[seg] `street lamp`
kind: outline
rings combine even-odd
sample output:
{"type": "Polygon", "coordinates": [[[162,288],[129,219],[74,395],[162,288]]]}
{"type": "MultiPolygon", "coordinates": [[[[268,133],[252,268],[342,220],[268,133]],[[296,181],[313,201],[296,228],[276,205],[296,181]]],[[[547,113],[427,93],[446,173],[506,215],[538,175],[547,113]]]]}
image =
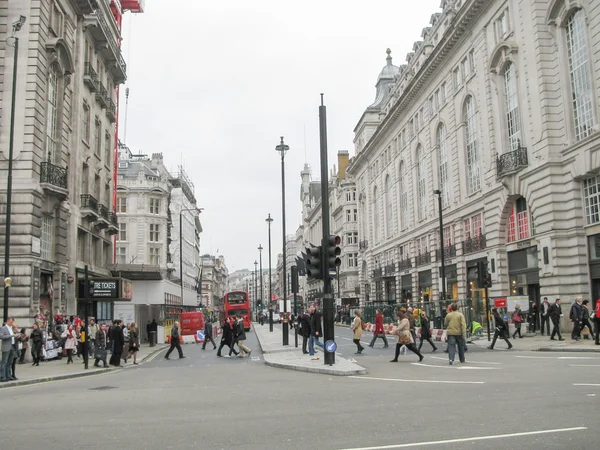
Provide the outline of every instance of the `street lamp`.
{"type": "Polygon", "coordinates": [[[254,272],[254,303],[256,309],[258,295],[257,290],[257,284],[258,280],[257,269],[258,263],[255,259],[254,264],[255,267],[254,272]]]}
{"type": "MultiPolygon", "coordinates": [[[[442,208],[442,191],[438,189],[439,190],[434,190],[434,194],[438,196],[439,220],[440,246],[441,272],[440,276],[442,283],[442,301],[446,300],[446,291],[445,268],[445,257],[444,238],[442,208]]],[[[442,302],[440,302],[440,306],[442,307],[442,302]]]]}
{"type": "Polygon", "coordinates": [[[183,266],[183,233],[182,220],[184,212],[196,212],[201,213],[203,210],[203,208],[187,208],[179,210],[179,246],[180,280],[180,288],[181,304],[184,305],[184,289],[183,266]]]}
{"type": "Polygon", "coordinates": [[[4,294],[3,317],[5,323],[8,319],[8,307],[9,291],[12,281],[9,276],[10,260],[11,213],[12,199],[12,181],[13,159],[15,117],[16,97],[17,72],[19,40],[15,35],[22,27],[26,20],[26,16],[20,16],[12,25],[12,35],[6,41],[7,45],[14,47],[13,64],[12,94],[11,103],[10,128],[8,166],[6,203],[5,236],[5,241],[4,294]],[[9,40],[13,40],[13,45],[9,44],[9,40]]]}
{"type": "Polygon", "coordinates": [[[269,299],[268,297],[269,305],[269,331],[273,333],[273,313],[271,305],[272,295],[272,272],[271,265],[272,267],[271,258],[271,224],[273,221],[269,212],[266,222],[268,223],[268,245],[269,277],[269,299]]]}
{"type": "Polygon", "coordinates": [[[286,280],[287,276],[286,267],[286,232],[285,209],[285,165],[284,160],[286,152],[289,150],[289,146],[285,144],[283,136],[280,136],[280,144],[276,146],[276,151],[280,153],[281,157],[281,167],[282,189],[282,215],[283,259],[282,263],[283,275],[282,279],[283,285],[282,294],[283,292],[284,318],[282,327],[283,335],[283,345],[285,346],[289,344],[287,308],[287,300],[286,296],[287,292],[286,280]]]}
{"type": "MultiPolygon", "coordinates": [[[[260,303],[262,308],[263,302],[263,297],[264,293],[263,286],[263,279],[262,258],[262,253],[263,247],[259,243],[258,251],[259,249],[259,263],[260,283],[260,303]]],[[[258,313],[258,309],[257,307],[257,311],[258,313]]]]}

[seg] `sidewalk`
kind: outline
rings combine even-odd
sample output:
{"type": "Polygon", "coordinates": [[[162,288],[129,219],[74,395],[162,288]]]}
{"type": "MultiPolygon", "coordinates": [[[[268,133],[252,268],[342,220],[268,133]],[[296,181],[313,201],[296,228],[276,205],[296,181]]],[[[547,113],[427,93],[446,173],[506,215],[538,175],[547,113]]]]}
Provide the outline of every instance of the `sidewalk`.
{"type": "Polygon", "coordinates": [[[268,325],[261,326],[255,322],[253,328],[262,351],[265,362],[269,366],[307,372],[318,373],[341,376],[356,375],[366,374],[367,370],[359,365],[352,363],[336,354],[335,359],[335,364],[331,366],[324,364],[322,353],[319,360],[311,360],[310,356],[302,354],[301,346],[302,338],[299,337],[299,347],[295,349],[294,342],[294,333],[289,333],[289,341],[290,345],[284,347],[282,344],[282,330],[278,327],[271,333],[268,325]]]}
{"type": "MultiPolygon", "coordinates": [[[[74,357],[74,363],[67,365],[65,356],[60,360],[54,360],[46,362],[41,362],[39,366],[33,367],[29,354],[25,364],[17,364],[15,369],[18,380],[9,382],[0,383],[0,389],[4,388],[34,384],[45,382],[90,376],[117,370],[122,370],[111,366],[108,368],[98,368],[93,366],[95,361],[91,358],[88,362],[88,369],[84,369],[83,358],[74,357]]],[[[137,360],[140,365],[159,352],[167,348],[167,344],[158,344],[154,348],[143,344],[138,352],[137,360]]],[[[135,367],[130,359],[126,365],[121,361],[125,368],[135,367]]]]}
{"type": "MultiPolygon", "coordinates": [[[[594,340],[590,339],[582,339],[575,341],[570,339],[570,334],[564,333],[564,341],[552,340],[547,336],[536,335],[534,336],[530,335],[515,339],[509,338],[513,346],[512,351],[534,351],[557,352],[600,352],[600,346],[594,345],[594,340]]],[[[487,341],[487,332],[480,339],[472,340],[472,343],[481,347],[487,347],[492,343],[487,341]]],[[[499,345],[495,348],[505,348],[505,341],[498,340],[499,345]]],[[[493,332],[491,336],[493,340],[493,332]]]]}

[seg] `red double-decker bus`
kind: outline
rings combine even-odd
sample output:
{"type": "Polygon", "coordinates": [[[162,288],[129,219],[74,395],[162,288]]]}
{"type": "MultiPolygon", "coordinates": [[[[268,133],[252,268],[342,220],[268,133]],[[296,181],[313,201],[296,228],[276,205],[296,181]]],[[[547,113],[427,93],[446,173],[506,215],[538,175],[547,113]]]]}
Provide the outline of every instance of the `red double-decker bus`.
{"type": "Polygon", "coordinates": [[[244,291],[233,291],[225,294],[222,315],[225,316],[242,316],[245,330],[249,331],[251,327],[250,305],[248,295],[248,293],[244,291]]]}

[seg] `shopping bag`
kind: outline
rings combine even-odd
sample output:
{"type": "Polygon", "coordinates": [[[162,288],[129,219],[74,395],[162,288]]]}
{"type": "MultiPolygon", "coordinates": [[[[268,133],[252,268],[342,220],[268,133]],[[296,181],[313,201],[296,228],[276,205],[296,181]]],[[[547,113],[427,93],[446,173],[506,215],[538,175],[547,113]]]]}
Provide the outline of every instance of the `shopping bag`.
{"type": "Polygon", "coordinates": [[[407,347],[404,345],[403,345],[400,350],[400,355],[406,355],[407,351],[407,347]]]}

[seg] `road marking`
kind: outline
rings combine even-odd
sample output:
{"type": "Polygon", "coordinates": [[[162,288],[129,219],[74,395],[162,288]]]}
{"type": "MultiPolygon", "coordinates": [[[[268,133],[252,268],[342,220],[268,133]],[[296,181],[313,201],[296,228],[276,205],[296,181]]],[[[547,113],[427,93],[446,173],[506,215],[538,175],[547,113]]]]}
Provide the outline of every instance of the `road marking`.
{"type": "Polygon", "coordinates": [[[570,359],[581,360],[600,360],[600,358],[596,357],[569,357],[561,356],[563,357],[551,356],[530,356],[514,355],[515,358],[534,359],[545,359],[566,360],[570,359]]]}
{"type": "MultiPolygon", "coordinates": [[[[502,363],[497,362],[493,362],[477,361],[469,360],[469,363],[488,364],[496,365],[500,365],[502,363]]],[[[435,356],[430,356],[430,358],[440,360],[448,361],[448,358],[439,357],[435,356]]]]}
{"type": "Polygon", "coordinates": [[[600,365],[587,365],[573,364],[569,364],[570,367],[600,367],[600,365]]]}
{"type": "Polygon", "coordinates": [[[418,363],[410,363],[413,365],[428,367],[441,368],[460,370],[497,370],[501,369],[497,367],[478,367],[462,366],[458,366],[458,363],[454,365],[442,366],[436,365],[432,365],[420,363],[416,362],[418,363]]]}
{"type": "Polygon", "coordinates": [[[600,360],[600,358],[596,357],[560,357],[557,359],[561,359],[561,360],[565,359],[569,359],[586,360],[600,360]]]}
{"type": "Polygon", "coordinates": [[[600,387],[600,384],[596,384],[580,383],[573,383],[573,386],[587,386],[600,387]]]}
{"type": "MultiPolygon", "coordinates": [[[[403,379],[387,378],[383,378],[363,376],[349,376],[349,378],[370,380],[383,381],[409,382],[420,383],[429,383],[452,384],[486,384],[482,381],[458,381],[436,380],[419,380],[403,379]]],[[[373,448],[379,448],[378,446],[373,448]]]]}
{"type": "Polygon", "coordinates": [[[504,434],[498,435],[482,436],[434,441],[430,441],[414,443],[379,446],[354,448],[342,449],[345,450],[376,450],[393,449],[414,447],[435,445],[456,443],[465,442],[489,440],[536,435],[587,430],[587,427],[575,427],[571,428],[555,429],[504,434]]]}

